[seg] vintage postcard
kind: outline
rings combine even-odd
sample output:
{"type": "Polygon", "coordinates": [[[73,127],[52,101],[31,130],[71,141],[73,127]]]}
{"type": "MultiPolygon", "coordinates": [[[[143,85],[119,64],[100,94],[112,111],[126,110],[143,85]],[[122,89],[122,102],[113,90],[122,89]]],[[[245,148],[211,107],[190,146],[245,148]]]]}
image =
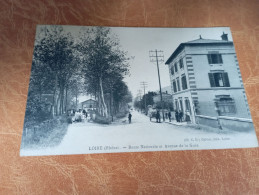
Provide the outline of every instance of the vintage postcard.
{"type": "Polygon", "coordinates": [[[28,95],[20,153],[21,156],[54,155],[102,153],[187,150],[241,148],[257,147],[258,143],[253,124],[234,46],[231,34],[230,28],[226,27],[208,28],[147,28],[113,27],[70,26],[48,25],[38,25],[36,34],[28,95]]]}

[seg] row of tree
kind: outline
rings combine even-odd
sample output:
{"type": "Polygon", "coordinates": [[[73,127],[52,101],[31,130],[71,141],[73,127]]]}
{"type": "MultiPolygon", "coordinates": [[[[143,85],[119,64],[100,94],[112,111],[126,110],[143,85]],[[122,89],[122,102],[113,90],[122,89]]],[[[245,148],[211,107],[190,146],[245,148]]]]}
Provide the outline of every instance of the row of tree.
{"type": "Polygon", "coordinates": [[[94,96],[98,105],[98,113],[104,117],[108,117],[114,113],[119,112],[121,107],[132,101],[132,97],[125,82],[123,80],[125,76],[129,74],[129,59],[126,52],[122,51],[119,44],[119,40],[112,34],[110,29],[102,27],[82,28],[78,34],[74,34],[63,29],[63,26],[46,26],[37,29],[37,35],[35,43],[28,98],[26,113],[26,119],[41,120],[56,115],[60,115],[64,113],[69,109],[77,109],[78,98],[80,94],[94,96]]]}

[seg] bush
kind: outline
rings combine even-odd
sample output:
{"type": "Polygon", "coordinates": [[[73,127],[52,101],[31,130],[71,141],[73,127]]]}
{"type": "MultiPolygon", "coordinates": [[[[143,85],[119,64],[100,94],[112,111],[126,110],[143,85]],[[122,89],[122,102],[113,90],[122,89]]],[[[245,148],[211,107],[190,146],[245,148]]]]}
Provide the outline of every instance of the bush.
{"type": "Polygon", "coordinates": [[[40,147],[46,147],[58,145],[62,140],[67,131],[68,124],[67,121],[67,117],[65,116],[58,116],[60,117],[56,117],[53,119],[47,120],[43,122],[39,123],[35,123],[27,122],[25,123],[24,128],[22,140],[22,148],[27,148],[31,147],[35,148],[40,147]]]}
{"type": "Polygon", "coordinates": [[[100,124],[110,124],[112,120],[112,118],[110,117],[106,118],[108,117],[104,117],[100,115],[96,114],[96,116],[94,120],[93,121],[100,124]]]}
{"type": "Polygon", "coordinates": [[[115,115],[117,119],[118,118],[122,118],[126,116],[128,114],[125,112],[120,112],[115,115]]]}

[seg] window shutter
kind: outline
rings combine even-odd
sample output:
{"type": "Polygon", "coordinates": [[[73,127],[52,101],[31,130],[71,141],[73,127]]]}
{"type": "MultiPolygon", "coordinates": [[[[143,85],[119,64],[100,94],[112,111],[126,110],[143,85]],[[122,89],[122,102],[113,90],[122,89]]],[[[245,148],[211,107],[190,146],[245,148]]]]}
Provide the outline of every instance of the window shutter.
{"type": "Polygon", "coordinates": [[[208,63],[211,64],[212,64],[212,61],[211,54],[209,54],[207,55],[208,59],[208,63]]]}
{"type": "Polygon", "coordinates": [[[223,78],[224,86],[226,87],[230,87],[229,78],[228,77],[228,73],[223,73],[223,78]]]}
{"type": "Polygon", "coordinates": [[[211,87],[215,87],[216,86],[215,83],[214,77],[213,73],[208,73],[209,78],[211,87]]]}
{"type": "Polygon", "coordinates": [[[223,63],[222,56],[221,54],[218,55],[219,61],[219,63],[223,64],[221,63],[223,63]]]}

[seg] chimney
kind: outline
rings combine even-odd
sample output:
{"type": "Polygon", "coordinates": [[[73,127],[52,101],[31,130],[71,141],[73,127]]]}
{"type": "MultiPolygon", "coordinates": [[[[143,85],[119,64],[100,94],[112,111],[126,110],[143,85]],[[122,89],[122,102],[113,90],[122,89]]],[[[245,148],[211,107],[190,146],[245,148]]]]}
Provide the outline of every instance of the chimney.
{"type": "Polygon", "coordinates": [[[227,41],[228,41],[228,34],[225,34],[223,31],[223,34],[221,36],[222,40],[227,41]]]}

